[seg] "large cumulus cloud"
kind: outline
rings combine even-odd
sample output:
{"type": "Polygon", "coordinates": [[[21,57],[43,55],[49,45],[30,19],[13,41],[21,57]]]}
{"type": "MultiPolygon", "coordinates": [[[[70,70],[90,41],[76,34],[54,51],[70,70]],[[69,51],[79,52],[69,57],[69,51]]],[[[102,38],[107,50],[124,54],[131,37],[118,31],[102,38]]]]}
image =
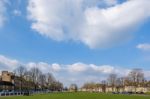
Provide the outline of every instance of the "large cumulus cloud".
{"type": "Polygon", "coordinates": [[[29,3],[27,8],[28,12],[28,16],[29,20],[31,20],[32,23],[31,28],[35,30],[38,33],[51,39],[58,41],[71,40],[83,43],[91,48],[103,48],[112,46],[130,39],[132,35],[131,31],[133,30],[147,19],[150,17],[150,1],[148,0],[127,0],[126,2],[122,3],[118,3],[117,0],[29,0],[29,3]]]}

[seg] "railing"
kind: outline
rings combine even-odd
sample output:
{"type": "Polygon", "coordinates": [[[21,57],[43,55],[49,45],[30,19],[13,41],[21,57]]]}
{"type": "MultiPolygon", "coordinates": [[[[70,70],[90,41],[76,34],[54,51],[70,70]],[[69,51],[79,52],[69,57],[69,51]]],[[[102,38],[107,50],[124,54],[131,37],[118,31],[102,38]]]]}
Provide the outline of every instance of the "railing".
{"type": "Polygon", "coordinates": [[[49,93],[51,91],[27,91],[23,92],[0,92],[0,96],[19,96],[24,95],[28,96],[34,94],[40,94],[49,93]]]}

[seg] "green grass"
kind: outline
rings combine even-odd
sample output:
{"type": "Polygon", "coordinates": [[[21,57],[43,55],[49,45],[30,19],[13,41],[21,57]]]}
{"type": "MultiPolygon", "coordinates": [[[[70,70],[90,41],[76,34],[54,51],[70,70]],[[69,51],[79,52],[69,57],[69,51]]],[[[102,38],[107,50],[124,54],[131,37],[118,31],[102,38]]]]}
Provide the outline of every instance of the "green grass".
{"type": "Polygon", "coordinates": [[[150,96],[145,96],[129,95],[117,95],[109,94],[93,93],[87,93],[79,92],[77,93],[57,93],[43,94],[39,95],[27,96],[18,96],[4,97],[0,97],[0,99],[150,99],[150,96]]]}
{"type": "Polygon", "coordinates": [[[148,95],[150,95],[150,92],[145,93],[148,95]]]}

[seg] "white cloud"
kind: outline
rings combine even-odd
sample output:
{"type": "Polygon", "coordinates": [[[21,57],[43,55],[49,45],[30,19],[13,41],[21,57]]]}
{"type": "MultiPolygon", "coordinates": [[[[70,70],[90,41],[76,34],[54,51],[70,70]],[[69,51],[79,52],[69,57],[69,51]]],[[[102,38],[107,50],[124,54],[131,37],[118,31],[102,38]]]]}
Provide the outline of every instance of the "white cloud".
{"type": "Polygon", "coordinates": [[[6,20],[6,15],[5,17],[6,9],[6,4],[5,6],[6,0],[0,0],[0,26],[1,28],[6,20]]]}
{"type": "Polygon", "coordinates": [[[57,72],[61,71],[61,69],[62,69],[60,65],[56,63],[52,64],[51,67],[52,71],[57,72]]]}
{"type": "Polygon", "coordinates": [[[128,0],[125,2],[121,4],[117,4],[117,0],[60,0],[29,0],[28,11],[28,18],[32,21],[32,25],[31,27],[40,34],[48,37],[51,39],[58,41],[70,40],[82,42],[83,43],[91,48],[103,48],[112,46],[121,43],[130,39],[132,35],[132,31],[135,27],[139,25],[148,18],[150,17],[150,1],[148,0],[128,0]],[[100,2],[104,2],[108,5],[115,5],[113,6],[109,6],[106,8],[99,8],[97,4],[100,2]]]}
{"type": "Polygon", "coordinates": [[[75,63],[71,65],[68,65],[68,68],[69,72],[78,73],[79,72],[83,72],[87,70],[88,68],[89,67],[85,64],[78,62],[80,63],[75,63]]]}
{"type": "Polygon", "coordinates": [[[103,73],[109,74],[115,72],[115,68],[111,66],[108,65],[98,66],[91,64],[93,65],[90,65],[93,70],[98,72],[103,73]]]}
{"type": "Polygon", "coordinates": [[[19,61],[18,61],[14,59],[8,58],[2,55],[0,55],[0,70],[5,69],[3,70],[8,70],[13,71],[16,67],[20,65],[19,61]]]}
{"type": "Polygon", "coordinates": [[[80,74],[84,73],[95,74],[99,74],[97,73],[107,75],[113,73],[119,74],[120,76],[123,75],[121,76],[128,74],[130,70],[128,69],[120,68],[116,66],[106,65],[102,65],[88,64],[83,63],[79,62],[77,63],[75,63],[71,65],[61,65],[64,67],[63,69],[62,67],[63,71],[65,67],[65,72],[66,71],[67,71],[71,73],[75,73],[79,74],[82,73],[80,74]],[[120,71],[124,71],[125,72],[120,72],[120,71]]]}
{"type": "Polygon", "coordinates": [[[145,72],[145,77],[150,79],[150,71],[145,71],[144,74],[145,72]]]}
{"type": "Polygon", "coordinates": [[[137,45],[137,48],[142,50],[145,51],[150,51],[150,44],[146,43],[141,44],[137,45]]]}
{"type": "Polygon", "coordinates": [[[96,7],[92,8],[88,8],[85,12],[86,20],[85,28],[83,28],[82,37],[83,42],[93,48],[97,47],[98,46],[103,47],[107,47],[117,43],[120,42],[130,39],[131,35],[130,30],[131,32],[131,29],[138,25],[143,21],[150,16],[149,10],[150,2],[149,0],[131,0],[124,3],[119,5],[119,4],[113,7],[112,7],[105,9],[100,9],[96,7]],[[145,14],[146,13],[148,14],[145,14]]]}
{"type": "Polygon", "coordinates": [[[37,62],[39,63],[34,62],[30,62],[26,64],[24,64],[29,71],[30,69],[35,67],[40,69],[42,72],[46,73],[51,72],[50,64],[43,62],[37,62]]]}
{"type": "Polygon", "coordinates": [[[29,62],[27,65],[28,68],[26,69],[30,69],[36,67],[36,63],[32,62],[29,62]]]}

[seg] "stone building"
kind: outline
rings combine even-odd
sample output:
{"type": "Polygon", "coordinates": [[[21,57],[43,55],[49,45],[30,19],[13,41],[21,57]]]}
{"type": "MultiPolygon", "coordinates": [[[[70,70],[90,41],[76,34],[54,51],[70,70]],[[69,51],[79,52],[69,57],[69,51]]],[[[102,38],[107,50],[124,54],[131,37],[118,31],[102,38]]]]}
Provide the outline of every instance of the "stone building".
{"type": "Polygon", "coordinates": [[[20,91],[27,90],[33,90],[35,85],[33,82],[27,79],[25,78],[27,77],[24,77],[22,78],[18,76],[11,72],[6,71],[2,71],[0,77],[0,91],[3,90],[16,90],[20,91]]]}
{"type": "Polygon", "coordinates": [[[2,71],[1,75],[0,76],[0,90],[12,90],[14,87],[14,74],[11,72],[6,71],[2,71]]]}
{"type": "Polygon", "coordinates": [[[135,86],[126,86],[118,88],[117,87],[113,88],[109,86],[108,85],[105,89],[105,91],[104,91],[102,87],[92,88],[81,88],[80,91],[88,92],[107,92],[105,93],[112,92],[142,92],[147,93],[145,92],[150,92],[150,86],[139,86],[135,88],[135,86]]]}

